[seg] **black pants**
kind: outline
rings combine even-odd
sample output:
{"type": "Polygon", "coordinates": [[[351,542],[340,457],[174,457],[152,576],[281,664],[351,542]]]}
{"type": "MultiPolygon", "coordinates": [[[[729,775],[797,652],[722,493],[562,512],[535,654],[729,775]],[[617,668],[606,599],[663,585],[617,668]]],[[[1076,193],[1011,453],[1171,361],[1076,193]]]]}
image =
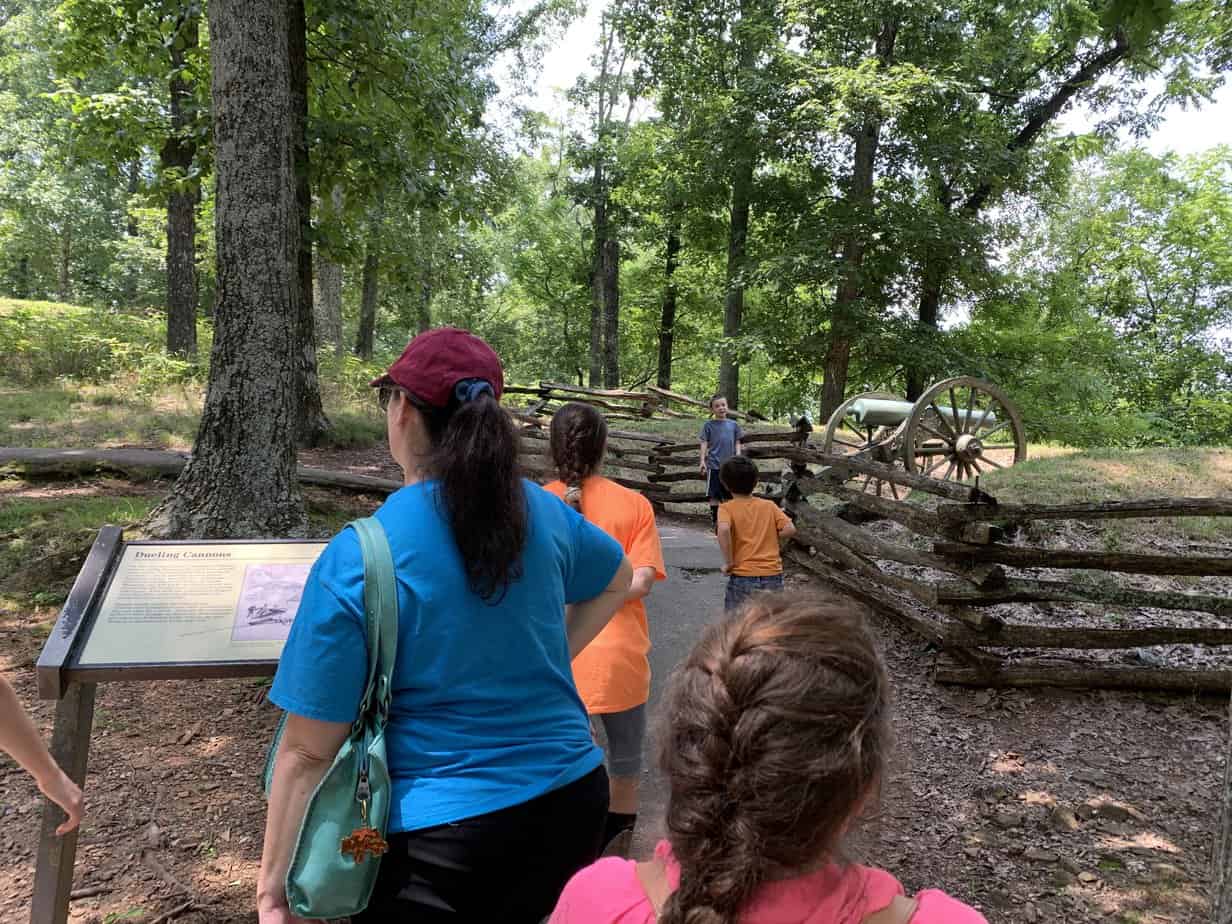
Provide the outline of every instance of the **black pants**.
{"type": "Polygon", "coordinates": [[[570,876],[598,858],[609,800],[608,777],[602,766],[577,781],[525,803],[458,822],[389,836],[390,850],[383,858],[374,894],[366,912],[352,918],[352,924],[422,924],[470,921],[490,923],[536,924],[549,914],[570,876]]]}

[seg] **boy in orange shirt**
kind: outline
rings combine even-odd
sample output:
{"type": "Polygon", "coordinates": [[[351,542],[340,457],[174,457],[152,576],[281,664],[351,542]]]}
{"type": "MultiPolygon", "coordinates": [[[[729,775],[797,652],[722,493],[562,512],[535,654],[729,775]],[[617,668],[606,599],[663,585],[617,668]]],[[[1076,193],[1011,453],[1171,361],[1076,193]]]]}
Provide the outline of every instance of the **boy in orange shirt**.
{"type": "Polygon", "coordinates": [[[724,462],[720,470],[720,477],[725,488],[734,496],[719,506],[717,534],[724,561],[722,572],[730,576],[725,597],[725,610],[734,610],[749,596],[757,592],[782,590],[783,582],[780,543],[796,534],[794,525],[778,506],[770,500],[752,497],[758,478],[758,469],[750,458],[735,455],[724,462]]]}

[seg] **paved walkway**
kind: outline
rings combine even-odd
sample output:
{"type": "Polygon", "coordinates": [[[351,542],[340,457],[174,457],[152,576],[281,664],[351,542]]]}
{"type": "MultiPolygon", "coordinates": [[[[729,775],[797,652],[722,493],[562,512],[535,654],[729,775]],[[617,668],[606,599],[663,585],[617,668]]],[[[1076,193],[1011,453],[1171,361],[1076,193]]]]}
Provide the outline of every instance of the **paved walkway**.
{"type": "Polygon", "coordinates": [[[634,841],[634,856],[646,857],[663,834],[663,814],[666,804],[666,788],[657,768],[659,703],[673,669],[687,654],[707,623],[721,616],[725,582],[720,570],[722,559],[714,537],[707,528],[665,523],[659,529],[669,579],[657,584],[647,600],[647,611],[653,648],[651,652],[652,686],[639,819],[634,841]]]}

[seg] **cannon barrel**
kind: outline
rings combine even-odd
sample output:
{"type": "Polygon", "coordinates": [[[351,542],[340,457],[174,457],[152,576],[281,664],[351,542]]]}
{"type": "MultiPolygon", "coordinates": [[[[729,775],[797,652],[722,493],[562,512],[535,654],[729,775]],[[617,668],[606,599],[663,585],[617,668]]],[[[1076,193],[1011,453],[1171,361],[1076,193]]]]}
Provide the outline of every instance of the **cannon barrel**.
{"type": "MultiPolygon", "coordinates": [[[[868,427],[897,427],[910,416],[915,405],[911,402],[880,399],[871,399],[861,398],[852,403],[848,413],[856,418],[860,425],[868,427]]],[[[977,421],[983,420],[981,427],[990,428],[996,425],[997,421],[996,415],[990,411],[986,415],[983,410],[977,409],[970,412],[963,408],[956,409],[938,404],[937,409],[947,422],[953,424],[956,417],[965,423],[970,415],[977,421]]]]}

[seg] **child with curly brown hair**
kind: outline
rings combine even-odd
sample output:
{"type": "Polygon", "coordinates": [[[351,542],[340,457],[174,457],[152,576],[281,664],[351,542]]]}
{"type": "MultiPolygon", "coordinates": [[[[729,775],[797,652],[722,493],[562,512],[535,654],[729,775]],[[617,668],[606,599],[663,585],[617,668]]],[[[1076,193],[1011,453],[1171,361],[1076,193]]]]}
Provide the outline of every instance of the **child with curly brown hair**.
{"type": "Polygon", "coordinates": [[[883,665],[861,617],[851,607],[813,594],[766,594],[752,598],[728,620],[708,628],[674,678],[660,760],[670,786],[666,840],[659,844],[652,860],[641,863],[606,858],[576,874],[565,889],[550,920],[551,924],[762,924],[791,921],[813,924],[988,924],[980,913],[937,890],[925,890],[909,898],[889,872],[842,861],[840,841],[874,797],[884,776],[889,742],[888,685],[883,665]]]}

